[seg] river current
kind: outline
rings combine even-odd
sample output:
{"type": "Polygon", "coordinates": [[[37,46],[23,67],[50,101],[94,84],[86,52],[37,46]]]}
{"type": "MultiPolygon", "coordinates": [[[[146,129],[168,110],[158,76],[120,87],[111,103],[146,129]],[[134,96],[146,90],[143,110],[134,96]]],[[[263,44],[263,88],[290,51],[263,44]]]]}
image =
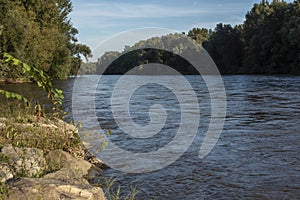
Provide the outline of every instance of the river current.
{"type": "MultiPolygon", "coordinates": [[[[295,199],[300,198],[300,77],[288,76],[223,76],[226,93],[227,106],[224,127],[218,141],[210,153],[204,158],[199,158],[199,150],[210,120],[211,102],[207,87],[203,83],[198,76],[186,76],[197,96],[200,109],[200,121],[198,131],[191,145],[176,161],[165,167],[156,171],[141,173],[127,173],[113,169],[103,170],[102,175],[106,177],[115,177],[123,192],[127,191],[129,186],[135,186],[139,192],[136,199],[254,199],[295,199]]],[[[174,92],[165,87],[154,84],[148,84],[136,90],[130,101],[130,116],[135,123],[143,127],[150,123],[149,110],[153,104],[161,104],[166,110],[166,124],[160,133],[150,138],[135,139],[122,132],[111,113],[111,94],[115,84],[121,76],[103,76],[97,90],[94,109],[100,126],[111,131],[110,141],[121,148],[134,152],[150,152],[161,148],[169,143],[175,136],[180,124],[180,104],[174,92]]],[[[64,90],[65,96],[65,110],[71,113],[72,109],[72,87],[74,80],[57,82],[56,85],[64,90]]],[[[88,83],[96,76],[83,76],[81,85],[84,96],[82,104],[94,94],[92,87],[88,83]]],[[[82,124],[86,127],[92,126],[90,117],[87,113],[82,124]]],[[[43,96],[35,90],[22,88],[22,90],[37,96],[43,96]]],[[[176,83],[176,77],[164,77],[167,81],[176,83]]],[[[82,115],[88,112],[82,108],[82,115]]],[[[32,84],[25,86],[31,88],[32,84]]],[[[190,96],[184,96],[188,100],[190,96]]],[[[69,114],[69,120],[73,114],[69,114]]],[[[163,78],[158,76],[153,78],[163,78]]],[[[129,83],[128,88],[132,87],[129,83]]]]}

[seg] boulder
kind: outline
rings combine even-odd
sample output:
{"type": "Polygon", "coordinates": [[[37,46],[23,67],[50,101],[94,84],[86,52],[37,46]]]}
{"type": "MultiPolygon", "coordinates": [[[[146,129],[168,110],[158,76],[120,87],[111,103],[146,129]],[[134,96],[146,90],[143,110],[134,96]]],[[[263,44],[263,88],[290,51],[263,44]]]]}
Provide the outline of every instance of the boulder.
{"type": "Polygon", "coordinates": [[[52,200],[71,199],[82,200],[106,200],[105,196],[101,188],[92,186],[87,184],[69,184],[64,182],[60,180],[53,179],[31,178],[21,178],[13,181],[8,184],[8,192],[9,190],[8,196],[9,195],[8,199],[19,200],[28,200],[35,199],[52,200]]]}
{"type": "Polygon", "coordinates": [[[13,147],[12,145],[8,145],[3,147],[1,151],[4,156],[8,158],[8,163],[13,169],[15,173],[19,175],[31,177],[36,176],[40,176],[44,171],[47,168],[46,161],[43,155],[43,151],[39,149],[33,148],[25,148],[13,147]]]}
{"type": "Polygon", "coordinates": [[[59,180],[65,183],[70,184],[89,184],[87,180],[81,176],[75,171],[68,168],[63,168],[55,172],[47,174],[42,178],[47,179],[59,180]]]}
{"type": "Polygon", "coordinates": [[[92,164],[87,161],[86,161],[83,159],[73,157],[73,156],[66,152],[59,150],[53,150],[55,151],[50,151],[46,156],[46,161],[50,170],[56,170],[64,168],[66,168],[75,172],[76,172],[77,175],[81,177],[89,174],[89,170],[91,169],[92,165],[92,164]]]}

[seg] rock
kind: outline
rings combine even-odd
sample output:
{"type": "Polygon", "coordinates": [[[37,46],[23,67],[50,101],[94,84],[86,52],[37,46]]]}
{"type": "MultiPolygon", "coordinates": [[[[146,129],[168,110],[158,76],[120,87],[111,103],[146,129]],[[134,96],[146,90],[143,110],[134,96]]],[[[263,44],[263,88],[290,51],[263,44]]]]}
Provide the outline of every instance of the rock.
{"type": "Polygon", "coordinates": [[[107,165],[101,160],[95,157],[96,156],[91,156],[89,157],[87,153],[85,159],[86,157],[86,161],[87,160],[92,164],[98,168],[101,169],[106,169],[111,168],[107,165]]]}
{"type": "Polygon", "coordinates": [[[3,147],[1,151],[3,155],[7,157],[8,159],[8,164],[13,168],[15,173],[24,176],[32,177],[35,176],[39,176],[43,173],[47,166],[46,161],[43,155],[43,151],[39,149],[33,148],[23,148],[13,147],[12,145],[8,145],[3,147]]]}
{"type": "Polygon", "coordinates": [[[101,169],[106,169],[111,168],[101,160],[99,159],[89,152],[89,149],[93,148],[92,147],[92,145],[86,142],[83,142],[84,148],[85,148],[85,152],[84,154],[85,160],[89,161],[92,164],[101,169]]]}
{"type": "Polygon", "coordinates": [[[55,172],[47,174],[42,178],[47,179],[54,179],[59,180],[65,183],[70,184],[89,184],[88,181],[73,170],[67,168],[63,168],[55,172]]]}
{"type": "Polygon", "coordinates": [[[4,123],[5,121],[6,123],[7,119],[2,117],[0,117],[0,122],[4,123]]]}
{"type": "Polygon", "coordinates": [[[72,170],[78,174],[78,176],[83,176],[88,175],[89,171],[89,170],[92,166],[92,164],[85,160],[73,157],[73,156],[66,152],[59,150],[53,150],[55,151],[50,151],[46,156],[46,160],[50,170],[60,169],[65,168],[72,170]]]}
{"type": "Polygon", "coordinates": [[[8,180],[13,178],[14,177],[13,175],[13,171],[9,165],[7,163],[1,162],[0,165],[0,182],[3,183],[4,183],[8,180]]]}
{"type": "Polygon", "coordinates": [[[60,119],[56,119],[55,123],[56,125],[57,126],[61,129],[66,131],[68,133],[78,133],[78,131],[77,127],[71,124],[69,124],[60,119]]]}
{"type": "Polygon", "coordinates": [[[106,200],[105,196],[101,188],[92,186],[87,184],[77,184],[71,185],[60,180],[49,179],[45,179],[37,178],[39,179],[27,178],[20,178],[9,183],[8,191],[9,193],[9,199],[18,200],[29,200],[33,199],[54,200],[68,199],[87,200],[106,200]]]}
{"type": "Polygon", "coordinates": [[[0,130],[2,130],[6,128],[6,124],[1,122],[0,123],[0,130]]]}
{"type": "Polygon", "coordinates": [[[43,128],[56,129],[58,128],[56,125],[52,124],[40,124],[39,126],[43,128]]]}
{"type": "Polygon", "coordinates": [[[6,124],[4,123],[8,120],[5,118],[1,118],[0,116],[0,130],[2,130],[6,128],[6,124]]]}

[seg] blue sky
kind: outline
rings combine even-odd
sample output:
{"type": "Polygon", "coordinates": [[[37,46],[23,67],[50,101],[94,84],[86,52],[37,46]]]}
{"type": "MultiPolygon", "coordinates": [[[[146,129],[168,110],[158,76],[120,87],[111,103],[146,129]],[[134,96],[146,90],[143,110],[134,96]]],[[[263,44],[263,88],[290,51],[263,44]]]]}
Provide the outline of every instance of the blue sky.
{"type": "Polygon", "coordinates": [[[103,0],[73,0],[73,11],[70,16],[74,25],[79,31],[78,38],[80,43],[86,44],[93,49],[100,43],[111,36],[131,29],[147,27],[158,27],[172,29],[181,32],[186,32],[194,27],[199,27],[214,28],[216,24],[220,22],[235,25],[243,22],[246,12],[250,10],[253,4],[260,1],[258,0],[198,0],[130,0],[117,0],[113,1],[103,0]]]}

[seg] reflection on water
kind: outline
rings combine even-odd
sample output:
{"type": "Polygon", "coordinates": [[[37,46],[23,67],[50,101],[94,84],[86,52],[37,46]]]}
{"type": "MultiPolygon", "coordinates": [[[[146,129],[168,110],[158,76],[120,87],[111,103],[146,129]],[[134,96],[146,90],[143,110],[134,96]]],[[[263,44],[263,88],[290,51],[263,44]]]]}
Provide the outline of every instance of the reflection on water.
{"type": "MultiPolygon", "coordinates": [[[[300,77],[276,76],[224,76],[223,79],[225,84],[227,96],[227,115],[225,125],[221,136],[217,144],[207,157],[200,160],[198,156],[203,134],[207,129],[208,118],[210,114],[209,97],[206,93],[208,89],[203,85],[199,84],[198,78],[194,76],[187,76],[198,96],[201,110],[201,122],[198,134],[190,148],[175,162],[162,170],[148,173],[136,174],[126,174],[111,169],[103,171],[104,177],[116,176],[118,182],[126,189],[128,185],[136,186],[140,192],[137,199],[149,199],[153,198],[160,199],[297,199],[300,195],[300,127],[299,123],[300,115],[300,77]]],[[[133,119],[138,124],[149,124],[149,117],[146,112],[150,104],[157,101],[169,109],[168,122],[165,128],[165,132],[149,140],[134,140],[127,135],[122,134],[107,111],[109,105],[110,91],[117,76],[105,76],[106,87],[100,89],[96,105],[96,109],[101,126],[110,128],[113,134],[110,139],[121,146],[135,150],[142,149],[146,151],[151,151],[164,145],[173,138],[179,123],[178,103],[175,97],[165,89],[152,86],[141,88],[132,99],[130,110],[133,119]]],[[[70,110],[70,99],[71,91],[69,86],[73,84],[69,81],[57,84],[65,88],[66,100],[66,109],[70,110]]],[[[89,118],[83,124],[88,124],[89,118]]],[[[93,77],[83,77],[88,79],[93,77]]],[[[87,90],[87,94],[92,94],[87,90]]],[[[82,114],[87,111],[83,110],[82,114]]]]}

